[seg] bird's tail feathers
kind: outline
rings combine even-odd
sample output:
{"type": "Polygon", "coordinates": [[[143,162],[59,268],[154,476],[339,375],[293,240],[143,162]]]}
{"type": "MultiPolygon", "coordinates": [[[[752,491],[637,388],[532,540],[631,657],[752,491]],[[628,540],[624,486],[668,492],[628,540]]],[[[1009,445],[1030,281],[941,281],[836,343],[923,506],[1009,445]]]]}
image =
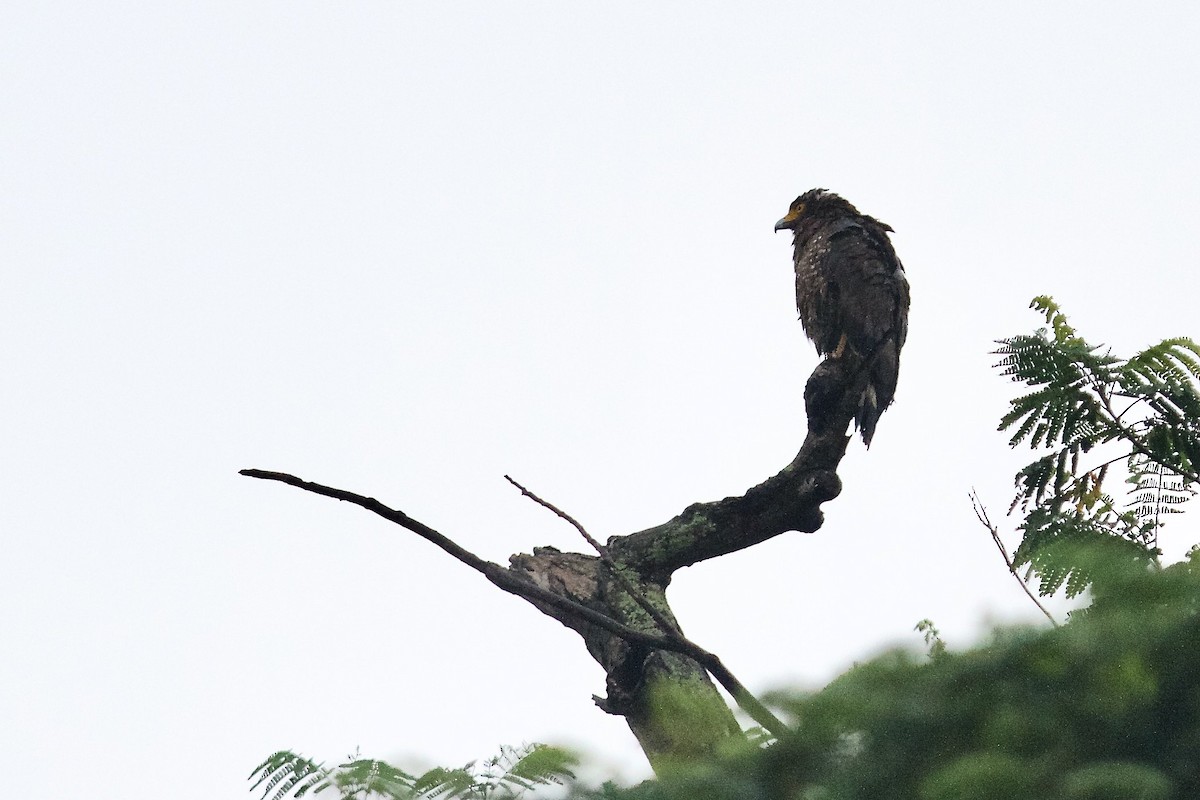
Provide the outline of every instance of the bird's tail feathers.
{"type": "Polygon", "coordinates": [[[864,367],[868,372],[867,384],[860,397],[859,406],[855,419],[856,426],[860,432],[865,445],[869,448],[880,416],[892,403],[898,381],[899,361],[899,343],[894,336],[889,335],[868,355],[864,367]]]}
{"type": "Polygon", "coordinates": [[[878,405],[878,398],[874,384],[868,384],[861,396],[858,410],[855,418],[856,426],[859,430],[866,447],[870,446],[881,411],[878,405]]]}

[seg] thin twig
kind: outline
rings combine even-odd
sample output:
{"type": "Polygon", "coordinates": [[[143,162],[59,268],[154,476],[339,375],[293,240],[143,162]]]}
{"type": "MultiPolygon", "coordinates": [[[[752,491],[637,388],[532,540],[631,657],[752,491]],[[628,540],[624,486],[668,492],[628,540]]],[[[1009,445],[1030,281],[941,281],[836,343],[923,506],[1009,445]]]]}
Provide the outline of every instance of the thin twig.
{"type": "Polygon", "coordinates": [[[630,643],[681,654],[693,658],[712,674],[756,721],[777,736],[785,735],[789,729],[764,707],[729,671],[718,657],[679,635],[656,635],[630,627],[602,613],[539,586],[490,561],[480,558],[437,531],[402,512],[384,505],[380,501],[351,492],[307,481],[287,473],[244,468],[239,474],[249,477],[280,482],[320,495],[357,505],[401,526],[434,544],[461,562],[479,572],[500,589],[528,600],[543,603],[574,615],[609,632],[630,643]]]}
{"type": "MultiPolygon", "coordinates": [[[[1148,398],[1144,395],[1142,395],[1133,400],[1126,408],[1114,417],[1114,421],[1119,424],[1123,416],[1140,403],[1144,402],[1148,402],[1148,398]]],[[[1119,396],[1127,397],[1127,395],[1120,393],[1119,396]]]]}
{"type": "MultiPolygon", "coordinates": [[[[1125,461],[1134,453],[1132,451],[1122,455],[1116,456],[1092,467],[1081,475],[1078,475],[1063,486],[1062,493],[1065,494],[1074,490],[1077,485],[1088,479],[1088,476],[1095,472],[1104,470],[1108,467],[1118,462],[1125,461]]],[[[1072,471],[1078,472],[1077,468],[1072,471]]]]}
{"type": "Polygon", "coordinates": [[[1096,388],[1104,409],[1112,420],[1112,424],[1116,427],[1121,435],[1133,446],[1135,450],[1143,455],[1153,462],[1161,465],[1178,475],[1193,483],[1200,482],[1200,474],[1171,465],[1164,464],[1161,459],[1152,452],[1148,448],[1131,428],[1121,423],[1119,417],[1115,412],[1108,394],[1096,388]]]}
{"type": "Polygon", "coordinates": [[[668,635],[681,633],[677,625],[667,618],[633,584],[613,560],[605,547],[589,534],[583,526],[570,515],[532,492],[507,474],[503,477],[525,496],[549,510],[573,526],[581,535],[599,554],[601,560],[624,591],[649,615],[664,634],[668,635]]]}
{"type": "Polygon", "coordinates": [[[987,528],[1009,571],[1029,598],[1047,618],[1056,629],[1060,625],[1045,607],[1030,590],[1026,582],[1021,578],[1016,569],[1013,560],[1003,542],[996,526],[992,523],[985,507],[973,489],[969,494],[975,514],[983,526],[987,528]]]}
{"type": "Polygon", "coordinates": [[[602,545],[573,517],[529,490],[510,476],[505,474],[504,478],[525,496],[549,510],[573,526],[598,553],[602,562],[622,588],[653,620],[664,636],[687,648],[685,652],[709,672],[730,694],[738,705],[764,728],[776,736],[782,736],[789,732],[789,728],[755,697],[728,669],[715,654],[705,650],[683,635],[679,627],[665,616],[649,600],[625,575],[609,554],[606,547],[602,545]]]}

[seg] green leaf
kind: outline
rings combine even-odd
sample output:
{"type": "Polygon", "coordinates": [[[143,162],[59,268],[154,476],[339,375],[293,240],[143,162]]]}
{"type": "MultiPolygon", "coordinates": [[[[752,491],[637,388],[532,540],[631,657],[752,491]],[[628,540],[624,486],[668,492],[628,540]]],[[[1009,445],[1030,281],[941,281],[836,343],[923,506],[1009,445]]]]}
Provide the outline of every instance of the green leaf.
{"type": "Polygon", "coordinates": [[[318,764],[291,751],[284,750],[274,753],[258,766],[247,779],[252,779],[258,774],[258,779],[250,788],[251,793],[264,784],[262,798],[271,795],[272,800],[280,800],[290,794],[295,797],[302,797],[310,788],[316,793],[328,786],[329,770],[318,764]]]}
{"type": "Polygon", "coordinates": [[[503,778],[505,780],[521,780],[528,781],[530,785],[541,785],[560,784],[575,777],[572,768],[578,761],[571,751],[543,744],[534,744],[514,763],[503,778]]]}

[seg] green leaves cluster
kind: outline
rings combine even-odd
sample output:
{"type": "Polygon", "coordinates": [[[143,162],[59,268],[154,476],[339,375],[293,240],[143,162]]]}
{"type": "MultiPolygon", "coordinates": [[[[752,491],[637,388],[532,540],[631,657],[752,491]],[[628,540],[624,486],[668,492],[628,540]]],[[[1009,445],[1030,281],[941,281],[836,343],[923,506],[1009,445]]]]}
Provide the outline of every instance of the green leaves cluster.
{"type": "Polygon", "coordinates": [[[1057,629],[1000,631],[982,646],[966,652],[942,651],[933,659],[909,652],[891,652],[850,670],[818,693],[806,696],[778,695],[771,701],[796,721],[796,730],[771,746],[627,790],[596,793],[605,800],[999,800],[1183,800],[1200,796],[1200,672],[1195,666],[1200,647],[1200,561],[1188,561],[1150,572],[1124,561],[1100,559],[1091,566],[1108,590],[1086,614],[1057,629]]]}
{"type": "Polygon", "coordinates": [[[264,800],[281,800],[287,797],[302,797],[310,792],[315,795],[331,788],[335,789],[342,800],[364,800],[375,797],[397,800],[438,799],[445,800],[504,800],[517,797],[537,786],[560,785],[574,778],[572,769],[577,759],[568,751],[548,745],[535,743],[521,747],[502,746],[498,754],[482,762],[472,761],[459,768],[436,767],[417,777],[379,760],[355,758],[334,768],[328,768],[291,751],[278,751],[252,771],[252,792],[262,786],[264,800]]]}
{"type": "Polygon", "coordinates": [[[1186,338],[1169,338],[1125,360],[1085,340],[1071,325],[1058,304],[1043,295],[1030,303],[1050,327],[999,341],[1000,372],[1032,390],[1012,400],[999,428],[1010,433],[1010,446],[1026,444],[1041,455],[1017,473],[1013,508],[1024,510],[1023,539],[1014,556],[1014,567],[1028,566],[1040,578],[1039,591],[1048,595],[1065,586],[1068,597],[1077,595],[1093,582],[1094,576],[1080,552],[1103,550],[1113,557],[1152,564],[1157,556],[1157,534],[1165,514],[1176,513],[1200,480],[1200,345],[1186,338]],[[1131,503],[1119,503],[1106,489],[1111,467],[1116,464],[1134,489],[1131,503]]]}

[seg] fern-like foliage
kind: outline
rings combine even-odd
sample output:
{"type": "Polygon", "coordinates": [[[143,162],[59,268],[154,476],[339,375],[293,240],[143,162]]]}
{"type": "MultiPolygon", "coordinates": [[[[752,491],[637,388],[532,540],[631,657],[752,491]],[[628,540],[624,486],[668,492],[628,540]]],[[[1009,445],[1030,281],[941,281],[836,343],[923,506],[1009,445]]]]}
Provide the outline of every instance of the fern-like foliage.
{"type": "Polygon", "coordinates": [[[518,797],[526,791],[537,786],[560,785],[574,777],[572,769],[577,760],[569,751],[543,744],[536,744],[520,747],[502,746],[499,753],[483,762],[471,762],[457,769],[434,768],[416,780],[415,788],[422,797],[450,800],[487,800],[518,797]]]}
{"type": "Polygon", "coordinates": [[[1010,434],[1010,446],[1026,444],[1039,455],[1016,474],[1013,508],[1024,511],[1023,539],[1014,556],[1014,567],[1027,566],[1040,578],[1039,590],[1044,596],[1065,587],[1068,597],[1081,593],[1096,577],[1078,557],[1080,543],[1112,548],[1153,561],[1157,554],[1157,535],[1166,514],[1179,512],[1181,503],[1195,493],[1200,474],[1200,345],[1186,338],[1169,338],[1125,360],[1084,340],[1052,298],[1040,296],[1030,303],[1050,327],[998,341],[999,371],[1030,390],[1012,400],[998,427],[1010,434]],[[1121,505],[1107,492],[1105,482],[1113,464],[1125,464],[1134,493],[1132,501],[1121,505]]]}
{"type": "Polygon", "coordinates": [[[294,797],[303,797],[310,789],[316,794],[329,786],[330,771],[323,766],[291,751],[275,752],[251,772],[250,779],[258,778],[249,790],[253,792],[261,785],[264,799],[279,800],[290,795],[294,797]]]}
{"type": "Polygon", "coordinates": [[[439,799],[446,800],[506,800],[517,797],[537,786],[560,785],[574,778],[572,768],[577,761],[569,751],[543,744],[537,743],[520,747],[502,746],[498,754],[482,762],[473,761],[459,768],[434,768],[417,777],[382,761],[355,758],[333,770],[290,751],[280,751],[269,757],[252,772],[250,779],[257,778],[250,791],[263,787],[263,800],[280,800],[289,796],[300,798],[311,791],[314,795],[332,787],[338,791],[341,800],[365,800],[375,797],[397,800],[439,799]]]}
{"type": "Polygon", "coordinates": [[[573,768],[577,762],[577,757],[569,751],[543,744],[539,744],[520,753],[507,769],[502,778],[506,784],[524,790],[544,785],[563,785],[566,781],[575,779],[573,768]]]}
{"type": "Polygon", "coordinates": [[[1157,546],[1157,531],[1165,515],[1178,514],[1184,511],[1182,504],[1191,499],[1197,492],[1197,488],[1174,472],[1140,453],[1134,453],[1128,460],[1129,483],[1132,487],[1129,508],[1136,518],[1144,523],[1141,527],[1146,529],[1147,535],[1144,544],[1153,547],[1157,546]]]}
{"type": "Polygon", "coordinates": [[[341,793],[342,798],[368,798],[374,796],[397,799],[417,797],[415,790],[416,777],[384,762],[372,759],[356,759],[339,767],[332,777],[331,782],[341,793]]]}
{"type": "Polygon", "coordinates": [[[1101,570],[1110,572],[1115,562],[1151,564],[1154,553],[1139,540],[1114,533],[1115,528],[1109,519],[1072,513],[1062,514],[1039,508],[1029,514],[1022,526],[1023,539],[1014,555],[1014,569],[1027,565],[1039,576],[1039,594],[1050,595],[1065,587],[1066,597],[1071,598],[1080,594],[1094,581],[1101,570]]]}

